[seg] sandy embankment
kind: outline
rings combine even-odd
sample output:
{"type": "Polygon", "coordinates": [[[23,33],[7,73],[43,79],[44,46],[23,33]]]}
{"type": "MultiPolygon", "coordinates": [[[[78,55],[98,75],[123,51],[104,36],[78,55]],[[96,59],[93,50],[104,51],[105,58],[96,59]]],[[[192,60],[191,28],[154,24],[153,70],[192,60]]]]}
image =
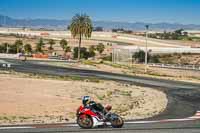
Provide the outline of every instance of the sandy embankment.
{"type": "Polygon", "coordinates": [[[167,104],[167,99],[166,95],[162,92],[149,88],[144,88],[132,85],[125,84],[109,81],[100,81],[99,83],[82,81],[67,81],[51,80],[47,80],[28,78],[22,78],[14,77],[11,75],[6,75],[0,74],[0,124],[10,124],[45,123],[66,122],[65,118],[70,121],[74,121],[75,117],[75,112],[77,108],[81,103],[81,97],[84,95],[89,95],[93,97],[93,99],[104,104],[109,103],[113,105],[113,111],[114,111],[120,114],[126,119],[137,119],[150,117],[160,113],[166,108],[167,104]]]}

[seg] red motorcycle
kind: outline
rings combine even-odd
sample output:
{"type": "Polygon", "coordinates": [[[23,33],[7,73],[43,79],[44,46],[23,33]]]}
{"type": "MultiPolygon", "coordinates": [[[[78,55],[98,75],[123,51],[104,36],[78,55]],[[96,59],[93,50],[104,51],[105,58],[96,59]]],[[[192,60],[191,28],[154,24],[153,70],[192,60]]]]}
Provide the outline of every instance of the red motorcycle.
{"type": "Polygon", "coordinates": [[[111,113],[110,111],[112,107],[110,106],[105,107],[107,113],[104,115],[103,113],[93,110],[89,108],[85,108],[82,106],[80,106],[77,111],[77,124],[82,128],[90,129],[91,128],[103,126],[107,126],[111,125],[114,128],[122,128],[122,127],[124,123],[123,119],[118,115],[114,113],[111,113]]]}

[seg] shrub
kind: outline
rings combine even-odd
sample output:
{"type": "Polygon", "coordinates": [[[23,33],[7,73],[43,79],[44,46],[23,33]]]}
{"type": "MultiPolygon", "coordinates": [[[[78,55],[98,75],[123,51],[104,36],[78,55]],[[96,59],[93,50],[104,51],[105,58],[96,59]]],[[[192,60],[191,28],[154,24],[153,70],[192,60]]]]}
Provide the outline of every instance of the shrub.
{"type": "Polygon", "coordinates": [[[108,61],[112,61],[112,52],[111,54],[102,58],[103,60],[108,61]]]}
{"type": "Polygon", "coordinates": [[[9,53],[14,54],[18,53],[17,52],[17,45],[15,44],[11,45],[9,47],[9,53]]]}
{"type": "Polygon", "coordinates": [[[60,45],[63,50],[65,53],[70,52],[71,52],[71,48],[72,47],[68,46],[68,42],[64,39],[63,38],[60,42],[60,45]]]}
{"type": "Polygon", "coordinates": [[[95,50],[96,50],[94,46],[92,46],[94,45],[90,46],[89,51],[89,55],[90,57],[94,57],[95,55],[95,50]]]}
{"type": "Polygon", "coordinates": [[[102,54],[105,48],[105,46],[101,43],[100,42],[97,46],[96,50],[101,54],[101,52],[102,54]]]}
{"type": "Polygon", "coordinates": [[[8,44],[6,43],[2,43],[4,44],[0,45],[0,53],[6,53],[7,47],[8,44]]]}
{"type": "Polygon", "coordinates": [[[150,62],[153,63],[160,63],[159,56],[160,55],[154,55],[150,57],[150,62]]]}

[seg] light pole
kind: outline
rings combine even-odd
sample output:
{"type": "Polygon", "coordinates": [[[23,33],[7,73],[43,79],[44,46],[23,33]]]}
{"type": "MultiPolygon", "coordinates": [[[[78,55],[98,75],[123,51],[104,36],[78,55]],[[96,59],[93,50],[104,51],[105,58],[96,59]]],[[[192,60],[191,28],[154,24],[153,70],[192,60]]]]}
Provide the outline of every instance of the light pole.
{"type": "Polygon", "coordinates": [[[145,74],[147,72],[148,58],[148,51],[147,44],[148,42],[147,41],[148,37],[148,33],[149,25],[145,25],[146,29],[146,44],[145,57],[145,74]]]}

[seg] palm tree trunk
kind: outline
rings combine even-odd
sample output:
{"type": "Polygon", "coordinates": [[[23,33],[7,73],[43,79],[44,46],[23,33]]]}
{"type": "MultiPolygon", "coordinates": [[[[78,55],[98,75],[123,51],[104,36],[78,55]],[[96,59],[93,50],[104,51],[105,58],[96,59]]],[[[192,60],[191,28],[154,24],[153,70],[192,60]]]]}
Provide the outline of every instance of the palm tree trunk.
{"type": "Polygon", "coordinates": [[[80,51],[81,47],[82,35],[80,34],[79,42],[78,53],[78,61],[80,61],[80,53],[81,49],[80,51]]]}

